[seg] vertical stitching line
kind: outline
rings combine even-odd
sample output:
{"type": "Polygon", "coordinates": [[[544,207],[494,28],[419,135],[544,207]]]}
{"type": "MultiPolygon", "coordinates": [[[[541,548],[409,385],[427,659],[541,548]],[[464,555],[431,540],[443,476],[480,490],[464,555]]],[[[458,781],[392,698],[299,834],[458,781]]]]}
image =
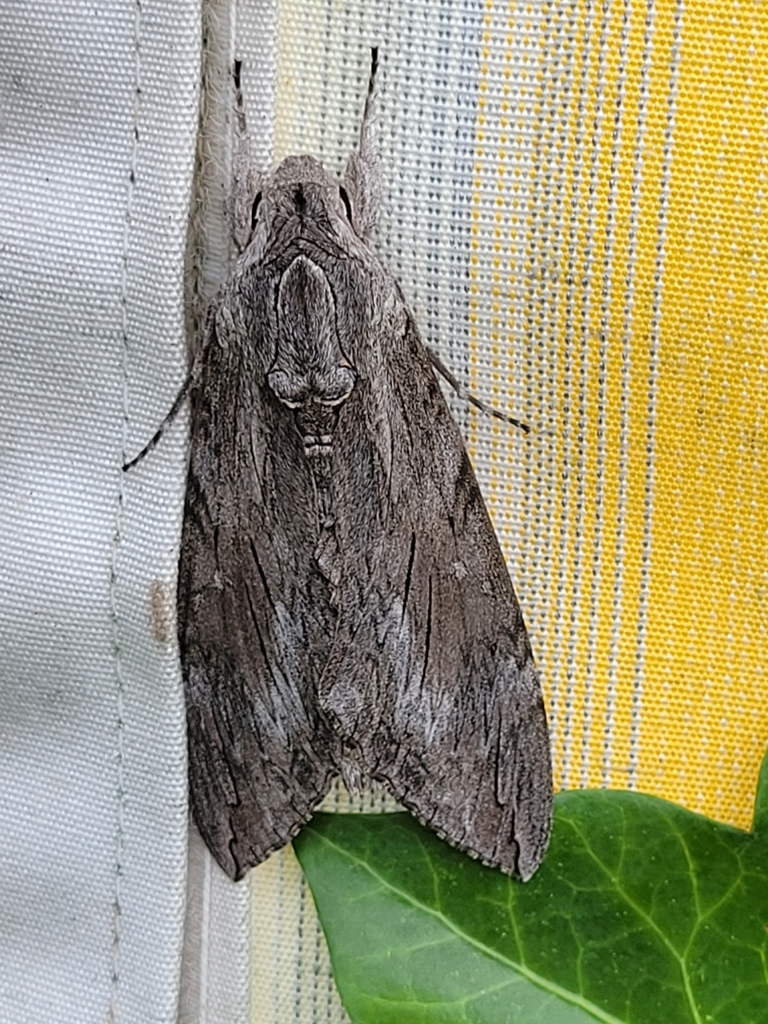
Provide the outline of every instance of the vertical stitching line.
{"type": "MultiPolygon", "coordinates": [[[[531,447],[532,464],[531,491],[535,495],[530,551],[553,551],[557,544],[557,494],[562,444],[557,432],[563,376],[563,362],[559,339],[560,270],[564,252],[563,224],[566,181],[566,169],[563,157],[563,141],[567,131],[570,88],[561,55],[567,44],[570,7],[554,2],[544,12],[543,43],[546,49],[541,111],[544,122],[538,168],[538,192],[531,195],[537,207],[537,232],[531,243],[535,247],[538,317],[537,374],[540,405],[546,409],[544,430],[540,432],[537,452],[531,447]],[[561,103],[561,93],[568,98],[561,103]]],[[[556,618],[550,613],[552,595],[556,593],[557,572],[551,557],[539,560],[535,570],[538,581],[536,600],[539,638],[547,658],[550,677],[553,681],[559,677],[553,669],[553,651],[559,630],[556,618]]],[[[562,741],[563,763],[567,756],[567,719],[562,741]]]]}
{"type": "Polygon", "coordinates": [[[652,569],[652,541],[655,471],[655,452],[660,334],[664,263],[666,252],[666,232],[674,142],[675,114],[681,58],[684,7],[684,0],[676,0],[669,73],[669,87],[657,230],[657,255],[655,266],[650,333],[649,376],[647,397],[646,474],[640,596],[633,703],[633,732],[635,741],[631,749],[633,756],[630,761],[630,784],[636,783],[639,761],[640,716],[642,695],[642,682],[647,634],[650,578],[652,569]]]}
{"type": "MultiPolygon", "coordinates": [[[[634,158],[632,176],[632,188],[633,196],[630,206],[630,251],[627,272],[625,318],[623,328],[623,348],[628,349],[631,357],[638,250],[641,215],[640,207],[644,181],[644,167],[643,140],[646,132],[650,99],[651,82],[650,78],[655,44],[655,1],[651,0],[646,6],[638,101],[638,110],[634,143],[634,158]]],[[[631,370],[626,367],[626,378],[622,382],[622,420],[621,449],[621,494],[622,502],[626,501],[628,492],[629,440],[627,433],[629,421],[633,415],[629,409],[631,394],[631,370]]],[[[635,788],[637,780],[637,735],[634,703],[630,711],[630,731],[626,779],[630,788],[635,788]]],[[[638,603],[638,615],[642,606],[638,603]]],[[[642,542],[640,554],[642,560],[642,542]]]]}
{"type": "MultiPolygon", "coordinates": [[[[533,103],[530,131],[530,182],[525,213],[528,238],[520,265],[525,281],[525,297],[520,307],[527,341],[522,369],[526,380],[526,410],[542,408],[546,398],[543,363],[548,350],[544,327],[543,268],[546,251],[546,234],[543,222],[543,212],[547,190],[545,158],[548,135],[546,112],[552,105],[550,97],[552,92],[551,43],[554,4],[545,2],[531,31],[537,35],[538,45],[536,76],[538,102],[533,103]]],[[[519,578],[534,581],[529,591],[531,618],[536,622],[535,633],[543,655],[541,666],[551,680],[547,711],[550,724],[550,746],[556,758],[559,742],[563,744],[562,760],[566,760],[565,739],[560,740],[563,718],[567,732],[567,717],[559,712],[559,684],[549,647],[550,634],[546,619],[549,576],[541,571],[533,554],[539,547],[538,533],[541,514],[537,505],[539,489],[545,484],[547,468],[543,446],[551,435],[552,415],[550,406],[545,413],[546,427],[536,445],[524,445],[522,461],[522,488],[521,499],[523,518],[520,537],[519,578]]]]}
{"type": "Polygon", "coordinates": [[[298,880],[298,897],[295,957],[294,964],[295,976],[294,1003],[295,1021],[302,1021],[302,996],[305,990],[306,980],[306,967],[304,960],[306,955],[304,934],[306,926],[305,914],[306,906],[306,881],[303,873],[299,873],[298,880]]]}
{"type": "Polygon", "coordinates": [[[320,982],[323,971],[322,958],[322,930],[314,904],[310,901],[308,912],[309,919],[314,925],[314,934],[313,953],[311,971],[311,1019],[314,1023],[320,1020],[320,982]]]}
{"type": "Polygon", "coordinates": [[[590,614],[585,597],[589,555],[588,450],[591,436],[589,403],[592,296],[592,268],[594,247],[594,138],[590,128],[590,118],[594,119],[594,108],[599,101],[594,63],[595,40],[598,36],[596,3],[588,0],[579,16],[581,44],[576,131],[578,163],[574,163],[572,193],[572,213],[569,229],[574,252],[573,264],[569,268],[566,314],[572,321],[565,343],[579,346],[573,357],[571,399],[573,406],[565,421],[576,429],[575,442],[569,455],[569,475],[573,476],[574,497],[568,496],[568,517],[571,523],[570,600],[564,611],[568,625],[567,656],[567,672],[565,680],[565,738],[561,781],[564,789],[570,784],[575,757],[575,704],[583,647],[584,624],[590,614]]]}
{"type": "MultiPolygon", "coordinates": [[[[566,273],[562,298],[564,305],[564,327],[562,345],[563,414],[561,418],[562,464],[568,474],[560,489],[562,503],[559,527],[555,622],[559,624],[556,629],[553,652],[558,694],[566,693],[566,731],[569,727],[568,699],[573,693],[573,682],[578,656],[578,641],[582,607],[574,580],[580,579],[584,556],[584,535],[583,438],[587,435],[583,378],[583,344],[577,309],[581,287],[579,281],[579,220],[584,201],[586,114],[589,73],[590,42],[593,37],[593,10],[590,4],[582,15],[573,2],[567,7],[569,56],[566,72],[569,94],[566,131],[569,135],[568,150],[571,166],[565,168],[564,189],[570,176],[570,194],[565,200],[569,207],[567,221],[564,226],[564,254],[566,273]],[[581,52],[577,52],[581,21],[583,26],[581,52]]],[[[565,754],[566,741],[563,737],[562,785],[567,786],[570,754],[565,754]]]]}
{"type": "MultiPolygon", "coordinates": [[[[615,736],[618,681],[618,662],[621,643],[621,629],[624,600],[626,533],[627,514],[625,477],[626,461],[626,435],[628,352],[628,329],[625,318],[621,339],[621,388],[619,433],[620,441],[617,512],[618,518],[614,540],[613,593],[607,655],[607,684],[601,746],[601,785],[610,785],[615,736]]],[[[622,15],[612,149],[609,176],[609,193],[604,248],[600,333],[601,339],[601,379],[607,379],[611,333],[609,326],[615,297],[613,279],[616,268],[616,222],[619,215],[619,169],[625,144],[624,131],[627,114],[627,87],[632,11],[630,0],[625,0],[622,15]]],[[[605,425],[599,433],[600,465],[605,466],[608,448],[607,429],[605,425]]],[[[601,578],[609,574],[610,537],[604,534],[605,571],[601,578]]],[[[625,276],[625,305],[631,302],[632,279],[630,270],[625,276]]],[[[601,411],[601,419],[604,425],[608,414],[601,411]]]]}
{"type": "MultiPolygon", "coordinates": [[[[596,382],[597,418],[597,446],[594,470],[595,475],[591,565],[590,578],[586,586],[588,605],[587,615],[586,662],[584,670],[583,725],[579,763],[579,784],[586,787],[589,783],[590,756],[595,723],[593,719],[600,625],[600,599],[603,583],[605,532],[605,385],[602,380],[605,361],[604,338],[606,316],[602,283],[600,289],[594,287],[595,305],[599,304],[601,336],[596,382]]],[[[591,157],[589,167],[590,197],[588,208],[590,221],[588,262],[589,270],[586,275],[591,281],[593,268],[599,268],[598,209],[600,190],[600,159],[605,145],[603,120],[609,109],[609,72],[608,55],[615,13],[603,2],[596,69],[594,110],[591,129],[591,157]]],[[[605,227],[610,228],[611,194],[609,189],[605,227]]]]}
{"type": "Polygon", "coordinates": [[[277,852],[277,869],[273,879],[274,893],[273,914],[272,955],[270,983],[271,1006],[270,1011],[274,1020],[280,1019],[280,1013],[282,1009],[282,992],[283,954],[284,946],[282,928],[284,917],[283,862],[283,852],[277,852]]]}
{"type": "Polygon", "coordinates": [[[119,556],[121,548],[125,499],[123,466],[127,457],[128,430],[130,415],[128,394],[129,358],[128,276],[129,262],[129,245],[139,142],[138,122],[141,98],[141,0],[136,0],[135,7],[133,44],[135,68],[134,83],[132,140],[124,216],[120,297],[121,313],[122,370],[122,448],[119,469],[118,493],[110,574],[110,608],[112,639],[115,663],[116,697],[116,760],[117,806],[115,842],[115,866],[112,933],[112,972],[108,1016],[109,1021],[117,1021],[119,1014],[119,989],[121,977],[122,899],[121,883],[123,872],[125,790],[124,777],[124,700],[125,684],[120,637],[117,594],[119,556]]]}
{"type": "Polygon", "coordinates": [[[205,1024],[208,1020],[209,1016],[210,966],[212,957],[211,942],[211,931],[212,907],[214,902],[213,889],[213,867],[212,858],[206,849],[203,862],[202,893],[200,940],[198,968],[198,1011],[200,1024],[205,1024]]]}

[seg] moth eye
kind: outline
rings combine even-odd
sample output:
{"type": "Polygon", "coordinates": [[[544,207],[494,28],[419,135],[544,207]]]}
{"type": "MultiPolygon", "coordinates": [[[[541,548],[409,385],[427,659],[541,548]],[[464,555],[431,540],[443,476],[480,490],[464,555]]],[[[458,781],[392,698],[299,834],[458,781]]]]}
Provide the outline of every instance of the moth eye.
{"type": "Polygon", "coordinates": [[[262,193],[260,190],[255,197],[253,203],[251,213],[251,226],[252,230],[255,226],[257,217],[258,210],[261,203],[262,197],[262,193]]]}
{"type": "Polygon", "coordinates": [[[339,194],[345,208],[347,218],[352,224],[352,209],[350,200],[346,190],[343,186],[339,186],[339,194]]]}

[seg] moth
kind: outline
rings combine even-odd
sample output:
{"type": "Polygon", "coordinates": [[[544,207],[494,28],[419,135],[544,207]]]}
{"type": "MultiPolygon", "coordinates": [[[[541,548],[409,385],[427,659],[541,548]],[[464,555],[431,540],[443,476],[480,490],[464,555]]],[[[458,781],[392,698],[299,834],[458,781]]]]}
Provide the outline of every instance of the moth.
{"type": "Polygon", "coordinates": [[[437,382],[434,359],[426,349],[398,284],[370,246],[378,199],[378,159],[371,107],[377,61],[375,50],[360,139],[339,183],[311,156],[289,157],[270,174],[242,176],[253,197],[251,223],[236,267],[211,306],[184,397],[191,399],[190,452],[178,581],[178,634],[187,705],[190,795],[193,818],[217,862],[235,880],[295,836],[340,773],[349,786],[369,780],[384,786],[423,823],[482,862],[528,880],[547,848],[552,818],[552,784],[548,732],[540,685],[520,608],[464,445],[437,382]]]}

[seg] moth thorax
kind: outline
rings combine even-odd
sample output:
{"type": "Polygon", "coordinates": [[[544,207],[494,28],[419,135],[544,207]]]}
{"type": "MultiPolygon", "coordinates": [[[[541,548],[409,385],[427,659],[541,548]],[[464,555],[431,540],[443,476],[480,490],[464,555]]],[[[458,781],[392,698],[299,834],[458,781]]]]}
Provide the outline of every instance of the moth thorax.
{"type": "Polygon", "coordinates": [[[333,408],[342,404],[349,397],[358,375],[344,355],[339,339],[334,296],[324,271],[303,254],[295,258],[282,276],[278,287],[276,352],[273,364],[267,375],[267,383],[278,399],[289,408],[298,409],[314,405],[333,408]]]}

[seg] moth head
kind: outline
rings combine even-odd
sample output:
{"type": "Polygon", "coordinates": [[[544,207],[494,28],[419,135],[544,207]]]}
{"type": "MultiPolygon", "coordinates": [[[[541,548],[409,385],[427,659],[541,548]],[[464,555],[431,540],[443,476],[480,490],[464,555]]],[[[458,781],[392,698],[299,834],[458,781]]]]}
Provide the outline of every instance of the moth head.
{"type": "Polygon", "coordinates": [[[263,178],[254,192],[250,208],[250,239],[248,246],[253,259],[265,258],[283,249],[294,240],[303,237],[321,244],[330,241],[335,248],[347,249],[354,233],[359,235],[356,225],[356,203],[346,186],[331,177],[319,162],[310,156],[292,156],[283,160],[271,175],[263,178]]]}
{"type": "Polygon", "coordinates": [[[270,176],[253,177],[249,194],[251,200],[249,232],[251,240],[280,231],[283,225],[294,217],[310,220],[319,226],[331,228],[336,217],[351,227],[360,239],[367,242],[376,226],[381,196],[380,150],[378,124],[374,115],[375,88],[378,66],[378,50],[373,48],[371,69],[357,149],[348,160],[341,181],[336,183],[317,160],[309,156],[292,156],[283,160],[270,176]]]}

